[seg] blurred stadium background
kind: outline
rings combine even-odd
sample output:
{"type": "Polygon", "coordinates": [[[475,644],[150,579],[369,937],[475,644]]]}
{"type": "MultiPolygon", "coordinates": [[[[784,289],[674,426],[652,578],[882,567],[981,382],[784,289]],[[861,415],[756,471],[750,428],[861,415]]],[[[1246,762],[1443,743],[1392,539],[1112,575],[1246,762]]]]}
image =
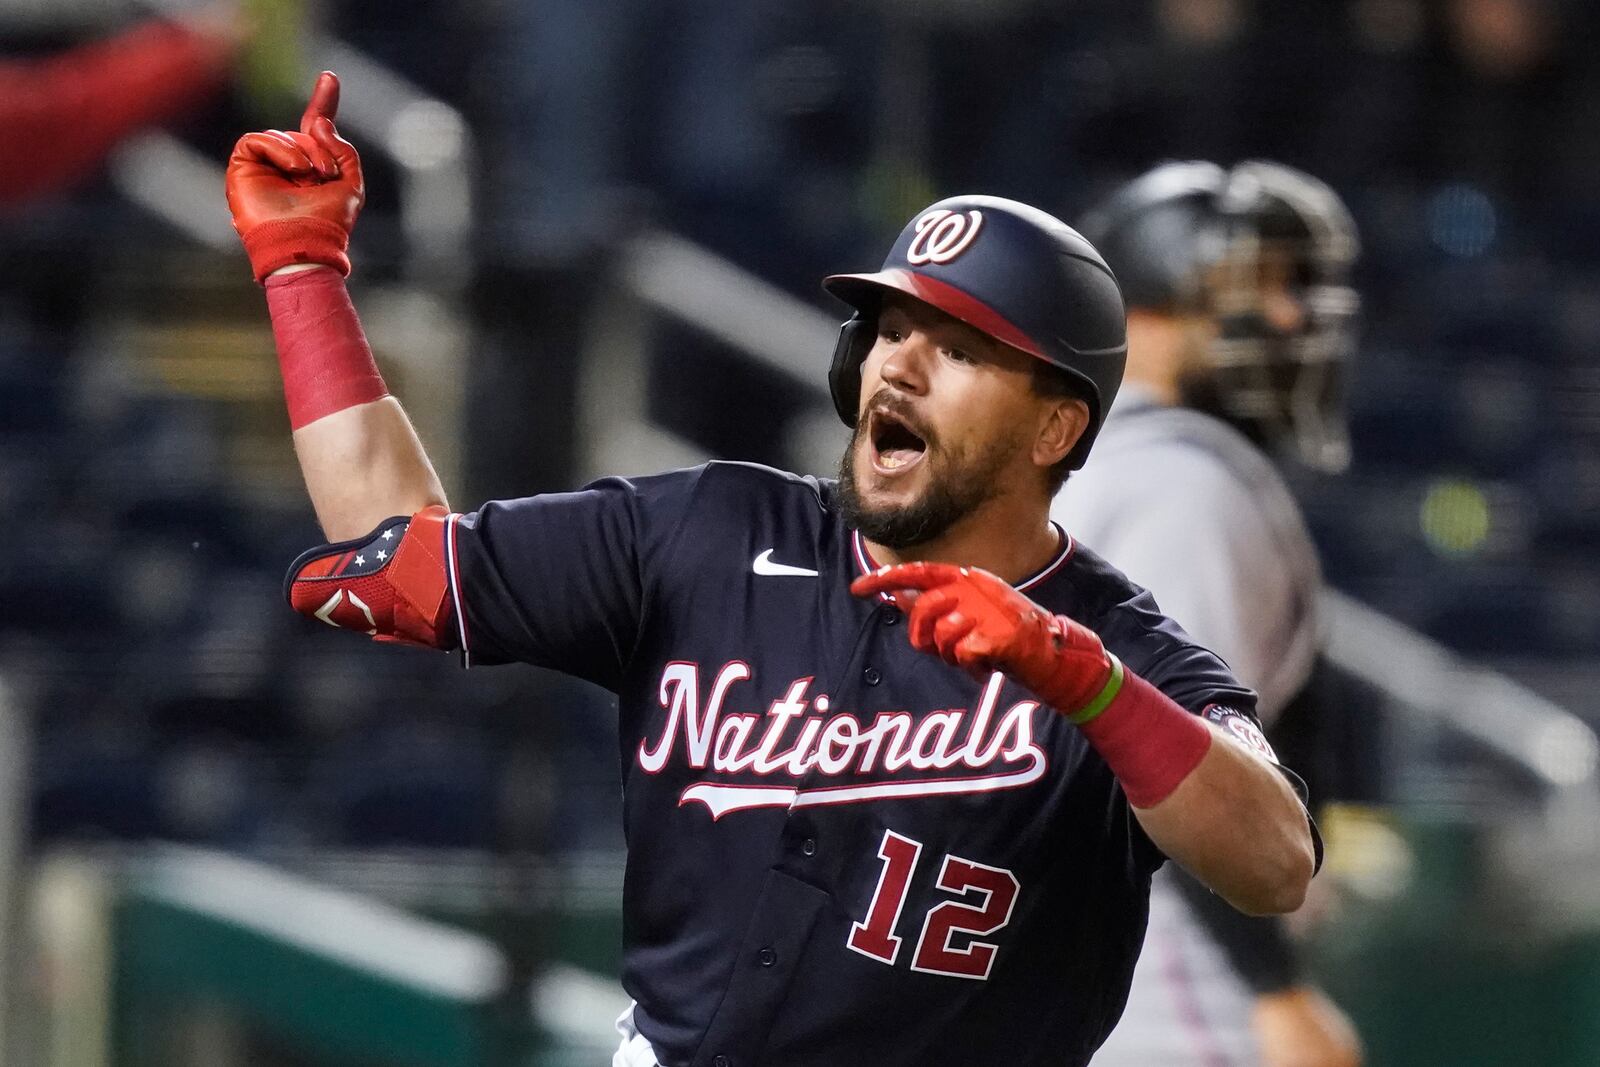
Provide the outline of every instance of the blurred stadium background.
{"type": "MultiPolygon", "coordinates": [[[[1360,710],[1328,753],[1357,753],[1324,826],[1331,847],[1316,906],[1301,922],[1323,982],[1353,1011],[1378,1067],[1600,1064],[1600,698],[1600,8],[1580,0],[986,0],[259,0],[201,15],[237,19],[247,40],[224,83],[177,120],[127,138],[92,173],[9,208],[0,235],[0,1063],[56,1067],[609,1063],[620,931],[617,760],[608,696],[531,668],[461,673],[449,659],[320,634],[282,607],[279,581],[293,555],[320,540],[293,466],[263,303],[227,223],[220,168],[239,132],[294,123],[315,70],[336,68],[346,85],[339,125],[367,161],[370,202],[356,236],[354,293],[392,385],[414,414],[457,506],[727,455],[829,473],[844,439],[821,390],[837,318],[816,285],[824,271],[874,265],[907,215],[938,195],[979,190],[1035,202],[1069,219],[1119,182],[1165,158],[1275,158],[1323,176],[1351,203],[1362,229],[1365,324],[1351,388],[1355,464],[1347,477],[1294,479],[1326,559],[1335,680],[1360,710]]],[[[153,12],[120,0],[0,0],[0,37],[19,62],[117,32],[153,12]]]]}

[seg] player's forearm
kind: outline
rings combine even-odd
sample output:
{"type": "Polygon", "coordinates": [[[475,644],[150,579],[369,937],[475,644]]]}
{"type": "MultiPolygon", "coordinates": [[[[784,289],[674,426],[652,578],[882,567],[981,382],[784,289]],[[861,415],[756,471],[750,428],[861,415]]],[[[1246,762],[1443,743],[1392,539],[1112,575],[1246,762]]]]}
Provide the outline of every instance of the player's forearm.
{"type": "Polygon", "coordinates": [[[294,444],[309,495],[327,540],[334,542],[360,537],[388,517],[413,514],[431,505],[446,503],[444,491],[404,410],[392,396],[331,413],[294,431],[294,444]]]}
{"type": "Polygon", "coordinates": [[[330,542],[361,536],[385,519],[445,502],[443,491],[422,446],[398,401],[388,395],[340,276],[332,270],[285,267],[267,279],[268,297],[296,449],[308,491],[322,527],[330,542]]]}
{"type": "Polygon", "coordinates": [[[1212,724],[1213,741],[1202,760],[1166,798],[1147,808],[1134,807],[1135,815],[1156,846],[1242,912],[1258,915],[1286,913],[1300,907],[1314,871],[1315,860],[1309,825],[1303,807],[1282,774],[1262,758],[1250,752],[1212,724]]]}

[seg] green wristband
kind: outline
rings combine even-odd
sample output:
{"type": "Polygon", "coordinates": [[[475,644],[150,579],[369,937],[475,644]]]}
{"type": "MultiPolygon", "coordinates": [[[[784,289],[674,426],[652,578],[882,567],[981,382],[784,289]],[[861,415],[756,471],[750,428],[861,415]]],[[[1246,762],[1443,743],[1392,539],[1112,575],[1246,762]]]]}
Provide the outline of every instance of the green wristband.
{"type": "Polygon", "coordinates": [[[1080,727],[1102,714],[1119,693],[1124,683],[1125,673],[1122,661],[1108,651],[1107,655],[1112,667],[1110,676],[1102,689],[1088,705],[1076,712],[1067,716],[1069,722],[1080,727]]]}

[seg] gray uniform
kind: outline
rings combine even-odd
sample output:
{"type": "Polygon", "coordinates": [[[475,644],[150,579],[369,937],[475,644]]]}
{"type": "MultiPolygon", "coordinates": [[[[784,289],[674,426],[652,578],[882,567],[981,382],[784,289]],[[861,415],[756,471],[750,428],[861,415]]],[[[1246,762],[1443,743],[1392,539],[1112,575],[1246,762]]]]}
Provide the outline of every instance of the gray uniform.
{"type": "MultiPolygon", "coordinates": [[[[1260,718],[1269,725],[1308,682],[1321,640],[1316,610],[1321,570],[1298,508],[1273,464],[1243,436],[1217,419],[1194,411],[1158,405],[1149,392],[1132,383],[1125,385],[1084,469],[1074,474],[1053,504],[1052,515],[1064,528],[1153,593],[1163,612],[1224,658],[1242,681],[1258,690],[1260,718]]],[[[1150,924],[1123,1019],[1094,1059],[1095,1067],[1242,1067],[1259,1062],[1249,1024],[1252,995],[1163,871],[1153,883],[1150,924]]]]}

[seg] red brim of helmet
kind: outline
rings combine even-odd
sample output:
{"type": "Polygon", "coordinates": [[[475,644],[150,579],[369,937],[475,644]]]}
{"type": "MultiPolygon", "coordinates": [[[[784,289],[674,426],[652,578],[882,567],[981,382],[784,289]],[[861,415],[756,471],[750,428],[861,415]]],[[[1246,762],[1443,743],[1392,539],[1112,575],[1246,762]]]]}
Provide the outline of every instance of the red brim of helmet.
{"type": "Polygon", "coordinates": [[[899,292],[919,300],[1027,354],[1053,362],[1033,339],[992,308],[959,288],[929,276],[901,268],[894,268],[873,273],[832,275],[823,280],[823,286],[831,294],[859,309],[875,306],[885,289],[899,292]]]}

